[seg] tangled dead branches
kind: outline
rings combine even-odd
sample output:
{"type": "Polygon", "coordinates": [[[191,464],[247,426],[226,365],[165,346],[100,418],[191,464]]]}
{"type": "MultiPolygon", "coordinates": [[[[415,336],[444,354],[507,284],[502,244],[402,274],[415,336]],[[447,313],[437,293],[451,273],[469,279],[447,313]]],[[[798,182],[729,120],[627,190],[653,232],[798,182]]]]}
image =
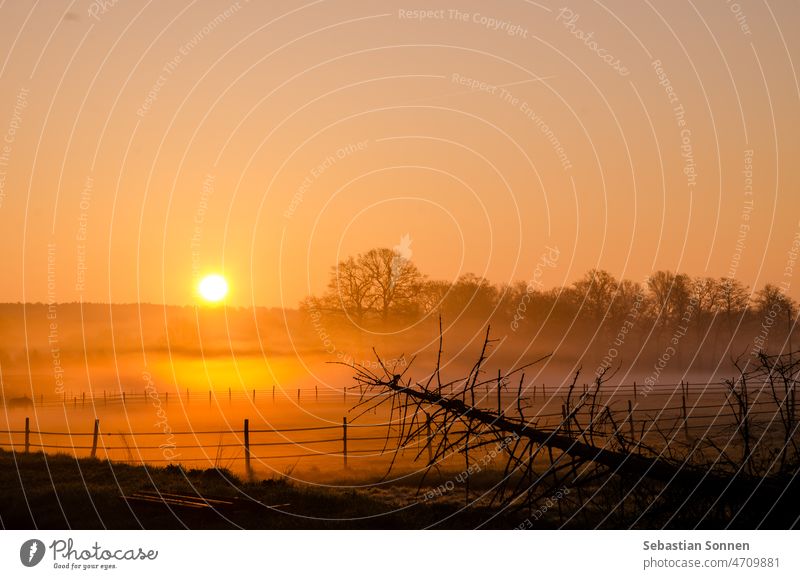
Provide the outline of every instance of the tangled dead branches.
{"type": "Polygon", "coordinates": [[[656,484],[713,493],[751,489],[754,483],[749,476],[734,477],[689,461],[686,456],[674,456],[649,446],[637,437],[628,416],[601,403],[600,388],[612,376],[607,371],[597,376],[591,387],[577,391],[578,371],[567,386],[560,418],[550,424],[541,412],[532,412],[525,382],[525,370],[544,361],[548,355],[508,372],[489,377],[484,368],[492,343],[487,330],[479,356],[467,375],[451,380],[443,380],[441,331],[435,368],[420,382],[409,377],[413,362],[401,368],[387,367],[376,352],[377,370],[357,364],[348,364],[355,372],[354,379],[362,394],[356,409],[364,413],[388,406],[390,423],[397,434],[386,437],[385,448],[393,454],[390,472],[400,451],[417,447],[416,461],[425,461],[424,475],[420,483],[421,489],[429,472],[463,461],[462,481],[466,505],[486,499],[499,510],[527,508],[531,512],[539,500],[551,496],[558,489],[576,489],[571,495],[574,509],[581,510],[590,501],[584,494],[594,495],[605,487],[640,489],[656,484]],[[505,459],[491,488],[470,496],[470,475],[487,463],[487,456],[492,460],[505,459]],[[485,395],[492,388],[497,395],[497,407],[491,407],[485,395]],[[511,390],[514,384],[516,393],[503,404],[502,392],[511,390]]]}

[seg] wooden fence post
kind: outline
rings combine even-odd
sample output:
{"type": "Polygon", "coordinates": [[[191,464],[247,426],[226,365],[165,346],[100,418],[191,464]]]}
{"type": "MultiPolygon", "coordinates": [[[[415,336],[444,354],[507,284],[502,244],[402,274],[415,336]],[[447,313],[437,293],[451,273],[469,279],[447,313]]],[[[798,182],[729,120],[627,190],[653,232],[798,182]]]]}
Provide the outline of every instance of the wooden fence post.
{"type": "Polygon", "coordinates": [[[126,403],[126,394],[123,390],[122,395],[122,400],[124,406],[126,403]]]}
{"type": "Polygon", "coordinates": [[[251,470],[251,456],[250,451],[249,428],[249,419],[244,419],[244,442],[245,464],[245,468],[248,479],[252,476],[251,470]]]}
{"type": "Polygon", "coordinates": [[[94,422],[93,439],[92,446],[90,454],[91,458],[96,458],[96,454],[98,442],[99,430],[99,419],[95,418],[94,422]]]}
{"type": "Polygon", "coordinates": [[[273,385],[272,390],[272,400],[274,403],[275,399],[275,385],[273,385]]]}
{"type": "Polygon", "coordinates": [[[212,403],[212,392],[210,389],[208,393],[209,405],[213,404],[212,403]]]}
{"type": "Polygon", "coordinates": [[[229,403],[231,402],[232,398],[231,388],[229,386],[229,403]]]}
{"type": "Polygon", "coordinates": [[[634,398],[635,400],[638,399],[637,385],[635,380],[633,383],[634,398]]]}
{"type": "Polygon", "coordinates": [[[628,408],[629,418],[628,416],[630,430],[631,442],[633,443],[635,439],[635,430],[633,414],[633,409],[631,400],[629,398],[628,403],[628,408]]]}
{"type": "Polygon", "coordinates": [[[30,421],[29,417],[26,417],[25,422],[25,437],[24,452],[27,454],[30,450],[30,421]]]}
{"type": "Polygon", "coordinates": [[[343,460],[344,468],[347,468],[347,417],[344,415],[342,424],[343,428],[343,460]]]}
{"type": "Polygon", "coordinates": [[[165,395],[165,403],[168,404],[169,402],[169,392],[166,392],[165,395]]]}
{"type": "Polygon", "coordinates": [[[319,386],[315,385],[315,401],[318,401],[318,387],[319,386]]]}
{"type": "Polygon", "coordinates": [[[256,391],[254,388],[252,391],[252,395],[253,403],[255,403],[256,397],[256,391]]]}
{"type": "Polygon", "coordinates": [[[685,436],[687,439],[689,435],[688,430],[688,418],[686,404],[686,395],[682,393],[682,400],[683,422],[683,427],[685,436]]]}
{"type": "Polygon", "coordinates": [[[502,416],[501,393],[501,384],[502,386],[501,377],[501,372],[498,368],[497,389],[497,410],[498,416],[502,416]]]}

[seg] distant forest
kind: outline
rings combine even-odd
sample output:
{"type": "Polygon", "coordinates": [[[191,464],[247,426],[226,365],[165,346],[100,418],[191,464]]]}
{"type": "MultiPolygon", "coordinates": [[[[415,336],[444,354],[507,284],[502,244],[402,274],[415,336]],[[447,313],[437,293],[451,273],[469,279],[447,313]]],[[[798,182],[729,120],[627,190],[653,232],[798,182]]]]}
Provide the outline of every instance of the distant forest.
{"type": "Polygon", "coordinates": [[[300,307],[309,315],[348,319],[357,325],[369,327],[377,323],[399,324],[440,314],[445,320],[478,319],[492,323],[501,333],[536,337],[547,341],[574,342],[575,334],[581,334],[584,343],[601,341],[606,346],[635,335],[639,347],[647,343],[662,348],[670,346],[703,347],[706,358],[740,354],[747,350],[762,351],[769,343],[774,351],[791,346],[787,342],[797,316],[798,304],[777,285],[769,283],[755,292],[737,280],[730,278],[693,277],[682,273],[656,271],[642,283],[617,279],[607,271],[592,269],[570,286],[544,289],[538,279],[498,285],[468,272],[452,282],[429,279],[407,258],[396,250],[381,248],[347,258],[331,269],[327,290],[324,295],[308,297],[300,307]]]}
{"type": "Polygon", "coordinates": [[[441,318],[450,352],[469,355],[490,325],[492,337],[502,341],[501,355],[508,358],[507,365],[532,353],[553,353],[553,363],[569,369],[573,364],[594,369],[603,364],[635,366],[638,374],[650,375],[658,363],[669,357],[671,372],[696,371],[706,374],[727,371],[731,360],[746,354],[785,352],[800,340],[792,335],[799,306],[778,285],[768,284],[754,293],[735,279],[698,277],[658,270],[642,283],[618,279],[603,270],[592,270],[568,287],[545,289],[537,278],[500,286],[468,273],[451,282],[426,278],[411,261],[396,250],[376,249],[346,259],[331,269],[327,292],[304,300],[299,309],[168,306],[152,304],[0,304],[0,361],[5,375],[27,371],[27,364],[52,366],[54,355],[80,368],[88,351],[96,362],[115,353],[160,352],[178,356],[314,355],[326,360],[341,360],[355,354],[371,358],[373,347],[388,357],[413,354],[435,346],[441,318]]]}
{"type": "Polygon", "coordinates": [[[464,274],[454,282],[427,279],[410,260],[393,250],[381,248],[348,258],[332,268],[327,292],[323,296],[307,298],[301,306],[308,311],[314,309],[345,314],[357,320],[423,316],[436,312],[452,317],[466,313],[481,316],[497,315],[516,320],[519,326],[553,317],[561,319],[583,318],[596,322],[621,322],[634,313],[666,327],[686,317],[685,323],[706,325],[720,319],[731,328],[748,319],[774,318],[793,319],[797,313],[797,304],[779,286],[769,283],[753,294],[747,286],[732,278],[693,277],[668,271],[656,271],[643,283],[616,279],[608,271],[592,269],[570,286],[544,290],[537,281],[498,285],[471,273],[464,274]]]}

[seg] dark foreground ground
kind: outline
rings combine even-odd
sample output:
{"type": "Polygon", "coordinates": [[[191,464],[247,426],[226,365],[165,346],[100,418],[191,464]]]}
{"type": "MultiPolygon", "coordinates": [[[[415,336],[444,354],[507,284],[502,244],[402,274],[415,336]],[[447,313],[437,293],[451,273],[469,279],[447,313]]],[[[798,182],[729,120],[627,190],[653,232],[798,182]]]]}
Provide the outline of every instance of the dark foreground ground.
{"type": "Polygon", "coordinates": [[[789,477],[776,488],[772,483],[732,498],[724,492],[687,493],[678,489],[653,488],[649,492],[640,484],[632,495],[621,478],[619,486],[607,484],[599,489],[575,488],[562,500],[533,506],[533,517],[525,509],[498,513],[496,508],[478,505],[465,510],[463,500],[427,501],[405,488],[382,487],[359,490],[305,485],[280,478],[246,483],[225,470],[185,470],[177,465],[162,468],[138,466],[62,455],[16,454],[0,450],[0,527],[7,529],[314,529],[535,528],[708,528],[780,529],[797,528],[800,520],[800,477],[789,477]],[[183,504],[166,504],[157,498],[158,493],[223,500],[231,503],[199,508],[183,504]],[[152,501],[127,499],[133,495],[157,497],[152,501]]]}
{"type": "MultiPolygon", "coordinates": [[[[61,455],[25,454],[0,451],[0,526],[7,529],[183,529],[304,529],[423,528],[434,525],[440,528],[475,528],[492,516],[489,511],[480,508],[459,514],[461,508],[453,505],[418,504],[404,508],[363,491],[334,489],[296,484],[279,478],[246,483],[225,470],[187,470],[173,466],[162,468],[137,466],[61,455]],[[232,500],[234,504],[210,508],[200,508],[127,500],[124,496],[158,492],[232,500]]],[[[518,514],[494,521],[491,526],[512,528],[525,518],[518,514]]]]}

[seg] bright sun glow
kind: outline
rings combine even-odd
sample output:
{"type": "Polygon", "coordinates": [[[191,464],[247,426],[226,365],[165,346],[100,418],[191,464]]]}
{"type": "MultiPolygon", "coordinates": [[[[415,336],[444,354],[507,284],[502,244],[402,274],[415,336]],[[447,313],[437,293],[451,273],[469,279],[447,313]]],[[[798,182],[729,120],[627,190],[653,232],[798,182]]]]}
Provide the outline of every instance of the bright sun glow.
{"type": "Polygon", "coordinates": [[[198,292],[203,299],[210,302],[217,302],[223,299],[226,295],[228,291],[228,285],[224,277],[220,275],[214,274],[205,277],[201,280],[198,286],[198,292]]]}

